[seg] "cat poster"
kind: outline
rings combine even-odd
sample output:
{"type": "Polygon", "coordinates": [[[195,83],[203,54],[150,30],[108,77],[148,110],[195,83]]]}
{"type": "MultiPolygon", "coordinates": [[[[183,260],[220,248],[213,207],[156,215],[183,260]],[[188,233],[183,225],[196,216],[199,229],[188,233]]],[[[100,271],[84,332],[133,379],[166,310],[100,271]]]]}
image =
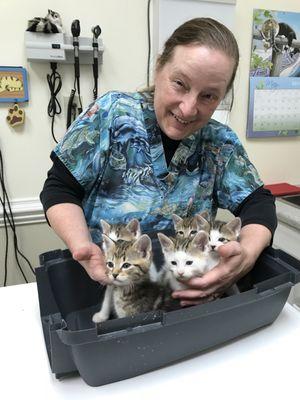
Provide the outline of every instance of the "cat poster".
{"type": "Polygon", "coordinates": [[[255,9],[253,15],[253,25],[249,85],[249,105],[247,127],[247,137],[263,138],[279,136],[283,137],[300,135],[300,13],[269,10],[255,9]]]}
{"type": "Polygon", "coordinates": [[[2,66],[0,69],[0,102],[16,103],[17,102],[25,102],[29,99],[28,95],[28,91],[27,76],[26,69],[21,67],[8,67],[2,66]]]}

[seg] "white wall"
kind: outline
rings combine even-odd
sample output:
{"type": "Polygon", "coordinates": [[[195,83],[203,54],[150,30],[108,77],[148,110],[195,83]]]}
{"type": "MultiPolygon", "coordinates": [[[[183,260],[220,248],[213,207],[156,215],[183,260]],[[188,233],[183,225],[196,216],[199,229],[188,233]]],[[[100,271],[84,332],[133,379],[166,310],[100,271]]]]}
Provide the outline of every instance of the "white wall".
{"type": "MultiPolygon", "coordinates": [[[[70,33],[70,26],[73,19],[81,19],[81,36],[91,36],[90,28],[98,23],[101,27],[105,49],[100,77],[100,94],[112,89],[127,90],[134,90],[146,85],[147,41],[147,31],[146,22],[147,0],[88,0],[84,2],[53,0],[28,0],[24,2],[20,0],[1,0],[0,47],[2,66],[23,66],[28,70],[30,102],[24,105],[27,118],[23,127],[10,128],[6,122],[8,104],[0,104],[0,147],[3,154],[7,189],[11,200],[37,199],[50,165],[49,155],[54,145],[50,131],[50,120],[47,114],[49,91],[46,81],[46,74],[50,72],[49,64],[28,63],[25,56],[24,43],[24,34],[27,24],[27,20],[35,16],[45,16],[48,8],[58,11],[61,15],[65,29],[70,33]]],[[[230,119],[231,125],[238,133],[251,158],[257,167],[263,180],[268,183],[283,181],[300,184],[299,172],[300,168],[300,138],[245,139],[248,93],[248,79],[250,58],[253,8],[266,8],[300,12],[299,0],[279,0],[275,2],[270,0],[236,0],[236,26],[235,31],[241,52],[241,61],[236,84],[235,105],[230,119]]],[[[20,247],[29,258],[36,264],[38,254],[46,249],[50,249],[61,245],[45,224],[20,226],[20,247]]],[[[63,79],[63,87],[58,97],[63,107],[73,84],[73,66],[58,66],[63,79]]],[[[91,67],[86,66],[81,68],[81,85],[84,105],[88,105],[92,98],[92,78],[91,67]]],[[[65,113],[57,118],[54,131],[59,139],[65,132],[65,113]]],[[[0,273],[3,263],[3,252],[4,234],[0,231],[0,273]]],[[[17,275],[11,271],[9,284],[20,282],[17,275]]],[[[15,268],[13,260],[11,270],[15,268]]]]}

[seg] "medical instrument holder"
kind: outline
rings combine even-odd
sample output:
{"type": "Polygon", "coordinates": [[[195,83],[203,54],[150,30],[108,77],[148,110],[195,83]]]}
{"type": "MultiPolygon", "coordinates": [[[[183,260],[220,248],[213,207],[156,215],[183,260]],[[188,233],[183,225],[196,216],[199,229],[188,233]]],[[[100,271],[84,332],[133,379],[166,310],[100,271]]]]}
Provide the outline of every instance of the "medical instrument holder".
{"type": "MultiPolygon", "coordinates": [[[[39,32],[31,32],[25,31],[25,46],[27,59],[31,62],[53,62],[70,64],[74,64],[74,56],[73,37],[63,33],[46,34],[39,32]]],[[[91,65],[94,63],[94,53],[93,40],[92,38],[80,36],[78,39],[79,44],[80,64],[91,65]]],[[[98,63],[102,65],[103,54],[104,48],[102,39],[100,37],[97,39],[98,45],[98,63]]]]}

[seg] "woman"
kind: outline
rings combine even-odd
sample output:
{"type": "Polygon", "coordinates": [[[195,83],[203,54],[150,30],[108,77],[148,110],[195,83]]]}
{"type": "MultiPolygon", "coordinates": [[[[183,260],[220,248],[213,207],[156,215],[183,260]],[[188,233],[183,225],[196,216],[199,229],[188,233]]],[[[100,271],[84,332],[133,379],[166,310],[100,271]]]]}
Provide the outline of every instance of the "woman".
{"type": "Polygon", "coordinates": [[[49,173],[41,197],[49,223],[69,248],[74,258],[80,262],[92,279],[105,283],[105,262],[100,249],[96,244],[101,234],[99,226],[100,218],[112,223],[128,221],[134,217],[140,220],[143,232],[158,231],[171,227],[171,217],[173,213],[184,216],[188,211],[193,214],[208,209],[214,218],[218,207],[227,209],[241,217],[243,225],[239,242],[232,242],[220,247],[221,263],[203,277],[190,280],[190,289],[173,294],[180,299],[182,305],[198,304],[202,297],[221,294],[225,289],[251,269],[262,250],[269,245],[276,226],[274,200],[270,193],[263,188],[263,184],[236,135],[230,128],[210,119],[217,106],[232,86],[238,65],[239,55],[237,43],[231,32],[217,21],[207,18],[196,18],[181,25],[166,42],[162,55],[158,58],[153,89],[142,93],[125,93],[111,92],[101,97],[73,123],[66,135],[51,155],[53,166],[49,173]]]}

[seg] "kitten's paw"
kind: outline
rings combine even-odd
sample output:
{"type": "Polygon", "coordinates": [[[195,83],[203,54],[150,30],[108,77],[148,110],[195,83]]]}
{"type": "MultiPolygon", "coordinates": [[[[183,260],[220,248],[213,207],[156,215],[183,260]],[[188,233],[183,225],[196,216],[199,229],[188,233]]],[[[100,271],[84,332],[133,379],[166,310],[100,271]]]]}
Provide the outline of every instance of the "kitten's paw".
{"type": "Polygon", "coordinates": [[[93,315],[92,320],[95,323],[100,323],[105,321],[108,320],[108,316],[103,313],[99,312],[93,315]]]}

